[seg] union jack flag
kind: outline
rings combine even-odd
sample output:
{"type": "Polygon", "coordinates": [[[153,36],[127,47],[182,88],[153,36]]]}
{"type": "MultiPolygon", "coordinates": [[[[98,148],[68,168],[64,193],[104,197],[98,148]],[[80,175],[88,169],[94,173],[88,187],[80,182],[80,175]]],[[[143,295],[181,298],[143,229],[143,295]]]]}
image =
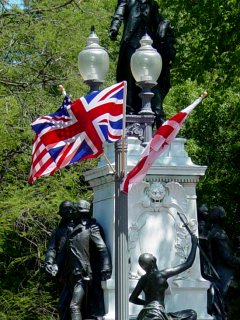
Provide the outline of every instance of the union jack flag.
{"type": "Polygon", "coordinates": [[[66,95],[62,105],[55,113],[45,116],[39,118],[32,123],[32,128],[36,133],[32,154],[32,164],[29,179],[30,185],[39,177],[52,175],[61,168],[78,161],[97,157],[103,153],[103,144],[105,141],[110,142],[114,142],[122,137],[123,127],[123,119],[124,97],[126,94],[126,82],[123,81],[102,90],[93,92],[84,97],[82,97],[73,102],[66,95]]]}

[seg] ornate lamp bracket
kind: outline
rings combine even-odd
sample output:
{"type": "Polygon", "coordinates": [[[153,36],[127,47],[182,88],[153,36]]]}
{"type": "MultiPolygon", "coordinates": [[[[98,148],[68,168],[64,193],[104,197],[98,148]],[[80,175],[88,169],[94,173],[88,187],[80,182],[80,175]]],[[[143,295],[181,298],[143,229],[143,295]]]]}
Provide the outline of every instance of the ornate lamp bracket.
{"type": "Polygon", "coordinates": [[[152,137],[152,127],[154,122],[155,116],[150,114],[148,115],[127,115],[126,118],[126,135],[129,137],[136,137],[140,140],[143,145],[150,141],[152,137]]]}

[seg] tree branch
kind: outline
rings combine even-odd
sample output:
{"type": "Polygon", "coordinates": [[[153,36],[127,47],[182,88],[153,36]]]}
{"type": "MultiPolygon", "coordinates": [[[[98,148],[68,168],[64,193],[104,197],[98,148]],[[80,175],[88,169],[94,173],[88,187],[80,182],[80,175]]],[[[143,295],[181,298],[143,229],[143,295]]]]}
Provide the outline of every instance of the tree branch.
{"type": "Polygon", "coordinates": [[[0,19],[2,17],[22,15],[25,13],[31,14],[36,13],[40,13],[44,12],[53,11],[59,9],[60,9],[67,6],[72,3],[76,4],[78,6],[75,1],[76,0],[70,0],[60,5],[53,6],[48,8],[44,8],[40,9],[41,8],[31,9],[27,9],[17,12],[9,12],[9,11],[1,13],[0,15],[0,19]]]}
{"type": "MultiPolygon", "coordinates": [[[[30,86],[39,85],[53,84],[57,82],[55,81],[59,81],[57,77],[48,77],[50,78],[45,77],[42,81],[31,81],[31,83],[27,82],[11,81],[13,80],[4,79],[0,79],[0,84],[2,84],[8,86],[19,87],[26,88],[30,86]]],[[[66,80],[61,78],[62,82],[64,80],[66,80]]]]}

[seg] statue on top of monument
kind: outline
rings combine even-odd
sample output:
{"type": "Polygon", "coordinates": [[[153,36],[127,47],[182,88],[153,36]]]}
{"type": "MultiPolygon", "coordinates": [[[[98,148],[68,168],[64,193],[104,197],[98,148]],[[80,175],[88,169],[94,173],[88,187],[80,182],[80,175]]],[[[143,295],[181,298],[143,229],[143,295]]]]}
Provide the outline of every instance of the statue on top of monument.
{"type": "Polygon", "coordinates": [[[145,306],[140,312],[136,320],[158,319],[160,320],[167,319],[172,319],[197,320],[197,315],[195,311],[191,309],[182,310],[177,312],[173,312],[167,313],[165,309],[164,301],[165,297],[165,292],[168,287],[168,279],[190,268],[195,260],[196,251],[198,239],[195,235],[191,234],[192,246],[190,253],[188,257],[185,262],[175,267],[168,268],[161,270],[158,269],[157,264],[157,259],[152,254],[148,253],[141,254],[139,258],[139,264],[143,269],[146,273],[139,280],[129,299],[129,301],[136,304],[145,306]],[[138,297],[143,291],[145,295],[144,300],[138,297]]]}
{"type": "Polygon", "coordinates": [[[155,119],[157,128],[162,124],[164,120],[163,101],[170,88],[170,73],[171,63],[174,61],[176,53],[174,46],[175,40],[174,42],[173,31],[170,22],[159,14],[159,7],[156,1],[152,0],[119,0],[111,23],[109,35],[111,40],[115,40],[118,34],[120,28],[123,20],[124,26],[121,42],[117,67],[116,78],[117,82],[125,80],[127,81],[127,114],[137,114],[141,109],[141,101],[139,97],[140,89],[136,84],[131,71],[130,64],[131,56],[140,46],[140,39],[147,33],[153,41],[153,46],[160,54],[162,58],[162,70],[157,84],[152,90],[154,93],[151,103],[152,109],[156,117],[155,119]]]}

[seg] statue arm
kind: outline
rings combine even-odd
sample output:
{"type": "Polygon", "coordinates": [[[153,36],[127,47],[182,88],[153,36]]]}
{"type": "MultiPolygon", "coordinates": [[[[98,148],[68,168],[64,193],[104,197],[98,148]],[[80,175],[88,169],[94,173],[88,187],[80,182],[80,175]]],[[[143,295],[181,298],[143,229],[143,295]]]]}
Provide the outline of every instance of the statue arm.
{"type": "Polygon", "coordinates": [[[110,279],[112,271],[112,269],[111,258],[107,247],[101,235],[99,226],[96,224],[95,224],[91,226],[90,237],[94,244],[100,256],[102,280],[105,280],[110,279]]]}
{"type": "Polygon", "coordinates": [[[52,234],[47,247],[47,251],[45,257],[45,264],[53,264],[55,260],[56,256],[57,247],[56,234],[56,230],[54,230],[52,234]]]}
{"type": "Polygon", "coordinates": [[[47,272],[52,275],[55,275],[57,271],[58,267],[55,264],[55,262],[57,254],[57,234],[56,229],[52,234],[47,247],[47,251],[45,255],[44,267],[46,271],[47,272]]]}
{"type": "Polygon", "coordinates": [[[127,4],[127,0],[123,0],[119,1],[118,5],[115,11],[113,18],[111,22],[109,34],[111,40],[115,40],[117,36],[117,35],[122,23],[125,11],[126,6],[127,4]]]}
{"type": "Polygon", "coordinates": [[[154,2],[153,4],[152,2],[152,10],[151,8],[152,13],[151,18],[152,16],[152,25],[154,28],[156,32],[158,28],[160,22],[164,20],[163,16],[160,13],[160,8],[158,3],[154,2]]]}
{"type": "Polygon", "coordinates": [[[132,303],[139,305],[145,305],[145,300],[144,300],[140,298],[139,297],[139,296],[143,289],[143,277],[141,277],[133,291],[131,295],[130,296],[129,301],[132,303]]]}
{"type": "Polygon", "coordinates": [[[156,40],[156,48],[161,55],[164,62],[170,62],[175,60],[176,54],[176,50],[174,47],[175,41],[173,29],[170,21],[166,19],[159,14],[160,15],[156,15],[155,21],[154,23],[156,27],[156,36],[155,34],[156,40]]]}
{"type": "Polygon", "coordinates": [[[55,276],[58,271],[58,270],[64,263],[66,255],[66,235],[63,228],[59,227],[53,231],[47,247],[47,251],[45,257],[45,262],[44,266],[46,271],[51,274],[55,276]]]}
{"type": "Polygon", "coordinates": [[[163,272],[164,276],[167,278],[169,278],[178,274],[188,269],[192,266],[195,259],[196,254],[196,250],[198,241],[198,239],[195,235],[191,235],[192,245],[190,253],[188,257],[185,262],[175,267],[166,269],[163,272]]]}

